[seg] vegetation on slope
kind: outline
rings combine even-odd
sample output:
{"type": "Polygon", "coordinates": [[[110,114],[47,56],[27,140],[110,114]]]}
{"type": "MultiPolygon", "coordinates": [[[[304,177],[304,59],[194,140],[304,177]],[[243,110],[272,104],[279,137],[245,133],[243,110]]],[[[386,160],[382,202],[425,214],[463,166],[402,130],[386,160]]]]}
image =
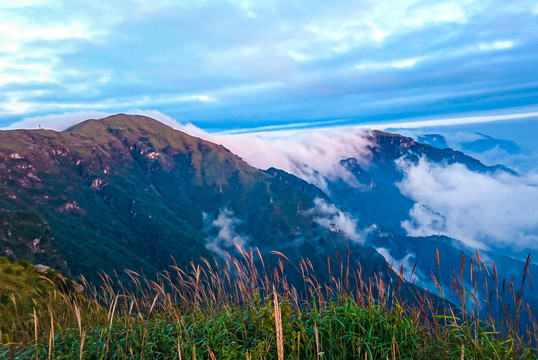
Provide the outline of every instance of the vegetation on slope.
{"type": "Polygon", "coordinates": [[[66,301],[86,301],[81,295],[83,288],[74,281],[65,278],[48,267],[41,265],[36,266],[25,260],[19,259],[12,263],[6,257],[0,257],[0,340],[4,345],[24,339],[35,329],[33,320],[38,321],[37,315],[42,318],[48,313],[67,311],[66,301]]]}
{"type": "MultiPolygon", "coordinates": [[[[331,281],[319,284],[312,264],[306,259],[295,265],[288,263],[284,254],[276,268],[255,265],[256,260],[263,261],[259,252],[241,252],[242,259],[231,258],[224,264],[203,259],[200,265],[192,264],[189,268],[172,267],[169,272],[162,273],[156,282],[128,270],[129,283],[118,283],[106,275],[100,289],[88,287],[87,297],[66,295],[47,285],[48,296],[41,296],[33,308],[17,313],[20,322],[12,322],[10,330],[3,330],[0,357],[23,359],[120,359],[129,358],[152,359],[366,359],[532,359],[538,355],[533,345],[538,340],[535,317],[523,327],[519,321],[520,312],[507,312],[500,324],[491,317],[479,317],[477,308],[478,302],[473,303],[472,289],[466,289],[455,275],[451,282],[462,301],[459,308],[441,307],[428,296],[422,296],[412,303],[404,301],[397,296],[400,283],[386,283],[374,274],[368,283],[351,273],[361,271],[360,267],[353,270],[345,260],[335,268],[322,271],[331,273],[331,281]],[[295,267],[303,279],[303,287],[292,286],[284,275],[285,267],[295,267]]],[[[507,308],[525,309],[514,290],[513,302],[504,304],[507,308]]],[[[35,279],[27,268],[20,281],[35,279]]],[[[500,283],[492,273],[489,286],[493,289],[500,283]]],[[[3,262],[2,269],[16,265],[3,262]]],[[[476,264],[483,263],[477,254],[476,264]]]]}

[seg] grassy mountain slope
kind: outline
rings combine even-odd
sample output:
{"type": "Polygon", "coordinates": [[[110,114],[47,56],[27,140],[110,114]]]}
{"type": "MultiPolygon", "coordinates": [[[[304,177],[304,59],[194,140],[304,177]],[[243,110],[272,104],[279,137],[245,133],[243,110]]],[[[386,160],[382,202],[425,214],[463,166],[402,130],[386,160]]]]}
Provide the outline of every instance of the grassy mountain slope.
{"type": "Polygon", "coordinates": [[[121,359],[125,358],[156,359],[352,359],[535,359],[537,334],[531,330],[536,323],[521,328],[516,318],[507,317],[499,327],[489,318],[482,320],[476,317],[476,309],[462,315],[437,306],[424,296],[419,303],[411,304],[390,291],[399,283],[385,283],[378,276],[365,283],[352,281],[347,264],[342,264],[344,277],[320,283],[316,270],[306,260],[296,263],[304,275],[302,287],[309,296],[298,297],[299,290],[287,281],[285,267],[255,266],[251,252],[224,265],[206,263],[165,273],[155,282],[149,283],[141,274],[131,273],[132,280],[116,291],[109,280],[87,297],[62,292],[23,262],[12,264],[0,259],[0,284],[17,281],[16,290],[26,289],[26,300],[36,300],[34,309],[29,301],[15,313],[6,314],[13,322],[5,323],[6,308],[0,304],[0,358],[21,359],[121,359]]]}

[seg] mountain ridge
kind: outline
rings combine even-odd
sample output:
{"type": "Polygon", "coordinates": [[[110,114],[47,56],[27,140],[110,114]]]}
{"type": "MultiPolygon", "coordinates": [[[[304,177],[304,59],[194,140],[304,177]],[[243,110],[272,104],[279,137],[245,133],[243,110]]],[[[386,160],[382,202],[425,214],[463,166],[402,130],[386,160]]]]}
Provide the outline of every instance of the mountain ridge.
{"type": "MultiPolygon", "coordinates": [[[[0,207],[9,211],[24,209],[46,222],[54,235],[52,241],[61,258],[59,262],[47,264],[56,267],[65,261],[73,275],[82,274],[98,281],[98,272],[132,268],[152,272],[161,270],[174,261],[184,264],[191,260],[214,255],[208,249],[209,236],[213,236],[224,251],[234,251],[232,231],[245,236],[245,245],[294,252],[298,258],[303,247],[306,253],[315,254],[322,248],[328,254],[337,248],[345,249],[345,239],[314,222],[306,210],[313,208],[315,196],[290,186],[249,165],[221,145],[214,144],[178,131],[148,117],[119,114],[100,120],[89,120],[61,132],[18,130],[0,133],[0,157],[3,161],[0,170],[0,207]]],[[[13,250],[4,243],[2,251],[13,250]]],[[[382,263],[380,255],[376,262],[382,263]]]]}
{"type": "MultiPolygon", "coordinates": [[[[226,252],[235,253],[235,243],[245,248],[256,247],[273,262],[280,260],[271,254],[272,249],[284,253],[292,262],[305,257],[324,263],[327,257],[339,262],[337,255],[352,250],[352,262],[359,262],[366,268],[381,270],[390,264],[390,256],[401,256],[408,241],[400,224],[407,219],[414,202],[400,191],[397,184],[404,177],[396,159],[417,163],[423,157],[441,164],[461,163],[474,171],[491,173],[506,170],[501,166],[489,167],[463,153],[447,149],[438,149],[401,135],[376,131],[371,132],[366,162],[356,157],[341,158],[337,163],[355,182],[350,185],[344,178],[326,179],[329,193],[299,178],[275,167],[262,171],[250,165],[224,147],[181,132],[145,116],[118,114],[99,120],[88,120],[60,132],[45,130],[13,130],[0,132],[0,208],[6,219],[18,219],[17,212],[24,211],[24,218],[33,219],[32,227],[38,230],[19,237],[0,236],[0,254],[43,262],[69,275],[83,274],[92,281],[99,281],[99,273],[118,271],[129,268],[150,274],[163,270],[173,263],[184,264],[202,257],[222,257],[226,252]],[[47,247],[36,250],[36,240],[47,247]],[[378,248],[387,248],[387,253],[379,254],[378,248]]],[[[436,250],[435,237],[420,242],[429,251],[432,255],[436,250]]],[[[468,251],[462,247],[450,245],[450,253],[468,251]]]]}

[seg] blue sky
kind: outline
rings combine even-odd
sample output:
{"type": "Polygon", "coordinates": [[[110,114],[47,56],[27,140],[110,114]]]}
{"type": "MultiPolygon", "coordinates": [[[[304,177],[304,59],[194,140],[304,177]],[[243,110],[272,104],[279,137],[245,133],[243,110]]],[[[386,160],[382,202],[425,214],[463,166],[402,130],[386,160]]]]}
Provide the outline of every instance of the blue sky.
{"type": "Polygon", "coordinates": [[[91,117],[118,112],[158,111],[184,123],[188,122],[210,131],[276,126],[327,124],[355,124],[436,118],[538,112],[538,6],[535,1],[495,1],[491,0],[429,1],[396,0],[390,1],[251,1],[247,0],[167,1],[124,0],[104,2],[80,0],[20,0],[0,2],[0,128],[31,118],[91,117]]]}

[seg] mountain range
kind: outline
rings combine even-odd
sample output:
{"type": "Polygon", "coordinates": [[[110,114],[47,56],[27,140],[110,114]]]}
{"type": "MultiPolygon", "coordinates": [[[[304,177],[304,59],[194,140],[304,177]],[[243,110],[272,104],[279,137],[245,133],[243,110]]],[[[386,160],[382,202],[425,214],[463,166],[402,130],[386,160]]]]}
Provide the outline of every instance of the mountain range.
{"type": "MultiPolygon", "coordinates": [[[[334,166],[344,172],[346,176],[329,176],[316,170],[313,164],[299,163],[295,175],[272,166],[264,171],[251,166],[223,146],[183,133],[145,116],[119,114],[99,120],[88,120],[61,132],[40,129],[0,131],[0,255],[13,259],[21,258],[51,266],[69,276],[82,275],[92,282],[99,282],[99,274],[134,269],[150,274],[167,269],[172,264],[185,265],[202,257],[224,259],[227,253],[236,254],[238,249],[258,248],[268,262],[278,262],[281,252],[293,263],[304,257],[325,265],[327,257],[338,262],[349,251],[351,261],[375,272],[392,267],[398,273],[402,268],[407,281],[436,292],[429,274],[441,272],[443,277],[449,278],[451,270],[460,266],[462,256],[471,260],[475,249],[456,239],[445,236],[409,236],[402,226],[417,203],[400,186],[405,174],[402,162],[417,164],[425,159],[436,164],[458,164],[476,173],[516,173],[502,165],[488,166],[460,152],[447,148],[442,149],[396,134],[366,130],[364,151],[361,157],[350,154],[337,160],[334,166]],[[443,269],[438,270],[433,256],[438,249],[443,255],[443,269]],[[415,261],[418,265],[413,274],[409,272],[415,261]]],[[[485,255],[496,262],[501,271],[509,275],[525,262],[498,252],[489,252],[485,255]]],[[[530,273],[538,275],[538,267],[530,264],[530,273]]],[[[535,302],[533,292],[528,290],[526,297],[535,302]]]]}

